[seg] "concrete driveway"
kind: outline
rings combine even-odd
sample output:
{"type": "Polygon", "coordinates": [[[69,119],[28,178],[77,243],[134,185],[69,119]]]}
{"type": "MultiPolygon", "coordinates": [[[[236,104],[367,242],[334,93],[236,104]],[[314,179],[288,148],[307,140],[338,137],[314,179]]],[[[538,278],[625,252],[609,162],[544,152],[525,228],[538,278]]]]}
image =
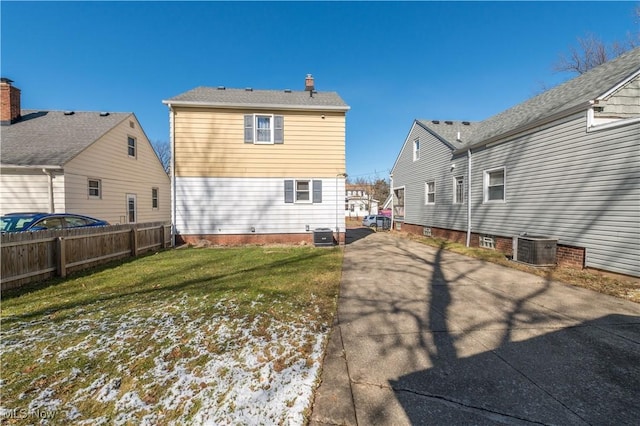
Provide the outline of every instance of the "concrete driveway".
{"type": "Polygon", "coordinates": [[[640,424],[640,305],[587,290],[549,281],[536,276],[429,247],[386,233],[371,233],[363,229],[359,234],[348,233],[337,322],[331,335],[320,387],[317,392],[310,424],[384,425],[519,424],[603,425],[640,424]]]}

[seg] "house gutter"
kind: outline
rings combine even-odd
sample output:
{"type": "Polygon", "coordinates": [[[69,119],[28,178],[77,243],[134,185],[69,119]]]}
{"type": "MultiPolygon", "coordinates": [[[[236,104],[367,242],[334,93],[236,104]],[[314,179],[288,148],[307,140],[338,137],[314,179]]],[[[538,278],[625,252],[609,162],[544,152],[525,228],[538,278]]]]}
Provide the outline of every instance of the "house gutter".
{"type": "Polygon", "coordinates": [[[471,205],[472,196],[471,185],[471,173],[472,163],[471,158],[472,156],[471,149],[467,149],[468,169],[468,174],[467,185],[468,189],[467,200],[467,228],[466,243],[466,247],[470,247],[471,231],[471,227],[472,223],[471,216],[472,212],[471,205]]]}
{"type": "Polygon", "coordinates": [[[458,154],[463,153],[468,150],[488,145],[496,145],[508,141],[508,139],[536,128],[574,114],[580,112],[587,110],[594,105],[595,101],[589,100],[590,101],[583,102],[568,109],[564,110],[515,128],[511,130],[458,149],[454,151],[454,154],[458,154]]]}
{"type": "Polygon", "coordinates": [[[167,104],[169,108],[170,114],[170,150],[171,156],[170,165],[171,203],[171,246],[175,248],[176,232],[176,194],[175,171],[175,113],[172,104],[167,104]]]}
{"type": "Polygon", "coordinates": [[[250,103],[244,104],[233,104],[217,102],[180,101],[175,102],[167,101],[163,101],[164,104],[169,105],[169,107],[210,107],[230,109],[241,109],[264,110],[299,110],[322,111],[336,111],[345,112],[351,109],[349,106],[325,105],[297,105],[275,104],[254,104],[250,103]]]}

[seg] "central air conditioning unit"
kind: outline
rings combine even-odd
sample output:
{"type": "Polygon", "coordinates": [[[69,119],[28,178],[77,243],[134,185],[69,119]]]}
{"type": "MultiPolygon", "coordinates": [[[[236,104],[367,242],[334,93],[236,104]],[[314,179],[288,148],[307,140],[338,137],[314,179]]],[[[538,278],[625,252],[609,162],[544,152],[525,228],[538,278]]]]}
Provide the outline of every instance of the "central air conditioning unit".
{"type": "Polygon", "coordinates": [[[333,246],[334,244],[333,231],[328,228],[316,228],[313,232],[313,238],[315,247],[326,247],[333,246]]]}
{"type": "Polygon", "coordinates": [[[513,252],[514,256],[512,260],[537,266],[556,266],[557,239],[540,236],[531,236],[525,235],[523,236],[517,236],[513,238],[514,242],[513,252]]]}

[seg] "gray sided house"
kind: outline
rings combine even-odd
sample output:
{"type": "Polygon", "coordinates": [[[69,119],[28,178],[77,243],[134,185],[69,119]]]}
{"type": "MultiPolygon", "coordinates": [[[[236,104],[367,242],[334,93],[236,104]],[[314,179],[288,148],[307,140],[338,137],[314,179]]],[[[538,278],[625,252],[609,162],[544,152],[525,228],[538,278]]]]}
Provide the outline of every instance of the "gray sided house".
{"type": "Polygon", "coordinates": [[[477,246],[494,247],[511,255],[515,235],[547,236],[558,240],[557,263],[605,270],[640,277],[640,102],[640,47],[584,74],[480,123],[440,122],[415,120],[392,169],[392,185],[394,196],[394,218],[396,225],[410,232],[440,236],[477,246]]]}

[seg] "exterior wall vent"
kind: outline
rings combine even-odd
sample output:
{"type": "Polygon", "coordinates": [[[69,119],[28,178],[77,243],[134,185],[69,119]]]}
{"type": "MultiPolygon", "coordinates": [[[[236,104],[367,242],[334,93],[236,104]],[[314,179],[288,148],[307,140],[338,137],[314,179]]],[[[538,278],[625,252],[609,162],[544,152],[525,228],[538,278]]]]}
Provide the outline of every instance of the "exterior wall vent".
{"type": "Polygon", "coordinates": [[[430,227],[423,227],[423,236],[426,236],[431,237],[432,235],[432,231],[430,227]]]}
{"type": "Polygon", "coordinates": [[[484,248],[491,249],[495,249],[495,237],[490,235],[483,235],[479,236],[479,247],[484,248]]]}
{"type": "Polygon", "coordinates": [[[558,240],[547,237],[539,236],[518,236],[513,239],[517,241],[517,245],[514,249],[514,260],[525,263],[538,266],[554,266],[556,263],[557,241],[558,240]]]}

